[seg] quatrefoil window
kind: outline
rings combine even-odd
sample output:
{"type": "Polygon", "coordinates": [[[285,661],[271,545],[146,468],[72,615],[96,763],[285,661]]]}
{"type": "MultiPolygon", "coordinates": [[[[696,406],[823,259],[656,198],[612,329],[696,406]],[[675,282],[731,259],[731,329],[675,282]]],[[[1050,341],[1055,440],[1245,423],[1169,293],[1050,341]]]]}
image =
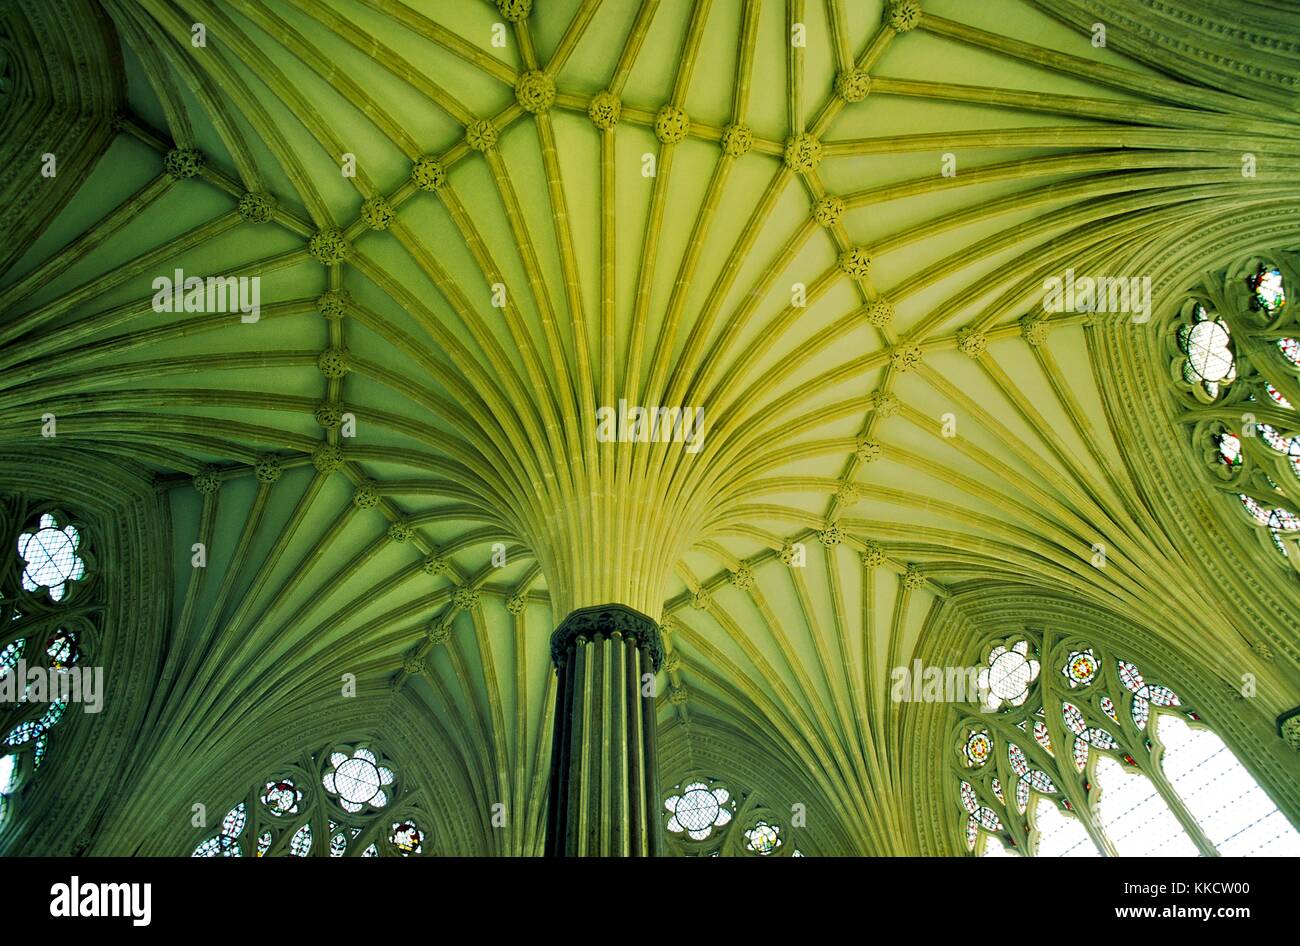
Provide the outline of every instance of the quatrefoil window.
{"type": "Polygon", "coordinates": [[[1226,323],[1206,310],[1199,302],[1192,309],[1192,322],[1179,327],[1177,335],[1178,346],[1186,357],[1181,369],[1183,380],[1188,384],[1198,386],[1210,400],[1217,398],[1223,388],[1235,381],[1237,371],[1230,332],[1226,323]]]}
{"type": "Polygon", "coordinates": [[[48,513],[41,516],[36,532],[19,534],[17,545],[18,554],[25,562],[21,583],[27,591],[36,591],[43,587],[47,589],[51,599],[56,602],[62,600],[66,592],[66,583],[84,578],[86,570],[85,563],[77,553],[81,539],[78,530],[70,524],[60,528],[55,517],[48,513]]]}
{"type": "Polygon", "coordinates": [[[1013,706],[1020,706],[1028,698],[1030,686],[1038,676],[1040,667],[1039,662],[1029,656],[1029,642],[1021,640],[1009,648],[1001,644],[991,650],[986,659],[988,666],[980,671],[978,681],[979,690],[986,692],[985,707],[996,711],[1004,701],[1013,706]]]}
{"type": "Polygon", "coordinates": [[[380,809],[388,804],[388,795],[383,789],[393,783],[395,778],[393,771],[380,764],[374,753],[364,748],[357,748],[350,757],[341,752],[334,752],[330,758],[330,766],[323,779],[323,784],[327,792],[335,796],[346,811],[353,813],[359,812],[367,805],[380,809]]]}
{"type": "Polygon", "coordinates": [[[724,788],[718,787],[711,789],[704,782],[693,782],[684,786],[682,794],[669,796],[665,801],[665,808],[672,814],[666,826],[669,831],[676,834],[685,833],[694,840],[703,840],[709,837],[715,827],[719,828],[731,822],[733,813],[730,793],[724,788]]]}

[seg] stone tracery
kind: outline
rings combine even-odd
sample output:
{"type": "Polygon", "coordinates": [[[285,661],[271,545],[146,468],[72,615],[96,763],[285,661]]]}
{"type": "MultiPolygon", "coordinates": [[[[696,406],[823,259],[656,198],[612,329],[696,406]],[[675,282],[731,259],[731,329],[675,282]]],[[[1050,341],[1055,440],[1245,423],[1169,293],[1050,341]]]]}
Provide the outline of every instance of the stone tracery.
{"type": "MultiPolygon", "coordinates": [[[[262,674],[272,653],[235,643],[257,627],[346,652],[345,635],[369,639],[364,668],[443,720],[439,744],[467,761],[466,799],[488,794],[537,808],[550,681],[538,641],[573,608],[616,601],[682,623],[678,678],[660,703],[665,723],[768,714],[793,767],[843,758],[846,782],[818,786],[845,822],[898,809],[885,759],[902,748],[876,676],[911,648],[922,612],[977,575],[1013,573],[1134,611],[1242,652],[1241,627],[1208,617],[1209,593],[1166,603],[1162,590],[1196,573],[1172,552],[1186,532],[1140,500],[1161,485],[1111,446],[1121,398],[1061,364],[1086,347],[1122,361],[1122,326],[1087,313],[1045,317],[1033,311],[1033,291],[1064,260],[1120,265],[1098,248],[1143,234],[1156,247],[1286,198],[1293,185],[1233,181],[1241,137],[1286,165],[1295,137],[1269,127],[1258,101],[1080,59],[1062,31],[1055,50],[987,32],[909,1],[886,4],[869,24],[827,3],[822,41],[766,85],[753,58],[772,14],[695,8],[678,41],[649,3],[618,24],[576,18],[535,45],[532,3],[510,0],[457,24],[394,12],[387,41],[410,32],[467,71],[463,88],[419,87],[445,117],[428,139],[405,131],[398,104],[363,86],[328,86],[306,33],[286,45],[304,81],[268,65],[254,70],[255,89],[229,71],[280,18],[251,4],[213,5],[214,56],[196,67],[124,25],[144,21],[183,41],[185,25],[166,4],[106,4],[136,56],[196,87],[199,107],[245,119],[197,134],[173,88],[155,87],[166,132],[136,115],[124,124],[137,159],[152,151],[158,189],[229,196],[236,215],[191,222],[193,247],[265,229],[291,240],[241,264],[284,279],[272,323],[285,343],[263,345],[219,320],[161,325],[142,307],[80,313],[93,296],[127,289],[136,262],[35,297],[32,274],[62,272],[59,260],[43,261],[0,292],[20,307],[4,338],[23,343],[2,357],[15,441],[20,413],[64,393],[83,442],[149,465],[170,491],[191,480],[199,498],[178,499],[177,522],[210,539],[218,509],[237,518],[212,548],[230,572],[177,587],[188,634],[220,628],[242,660],[262,674]],[[909,44],[940,43],[1040,65],[1048,82],[1068,73],[1091,83],[1089,95],[1038,100],[996,82],[980,89],[983,101],[1023,115],[1053,112],[1053,146],[943,178],[920,165],[898,182],[841,170],[880,153],[928,153],[939,141],[865,111],[885,100],[971,102],[958,82],[905,80],[909,44]],[[584,417],[625,389],[707,404],[715,422],[698,464],[658,447],[641,453],[586,443],[584,417]],[[364,114],[387,163],[363,156],[355,179],[318,160],[346,150],[324,104],[335,90],[364,114]],[[865,210],[970,187],[981,193],[978,208],[955,201],[876,227],[865,210]],[[1001,202],[983,189],[1014,171],[1025,176],[1080,175],[1001,202]],[[672,90],[656,89],[635,70],[647,41],[673,61],[672,90]],[[467,37],[499,14],[517,39],[500,58],[467,37]],[[734,68],[712,68],[703,50],[712,29],[737,47],[734,68]],[[267,94],[293,107],[301,126],[280,132],[266,114],[267,94]],[[579,56],[616,25],[620,39],[603,57],[579,56]],[[720,106],[701,95],[706,72],[735,100],[720,106]],[[989,227],[986,246],[952,236],[972,222],[989,227]],[[343,436],[344,403],[372,434],[343,436]],[[790,306],[786,281],[806,283],[808,306],[790,306]],[[491,542],[507,545],[505,570],[487,564],[491,542]],[[275,541],[261,541],[267,508],[278,509],[275,541]],[[763,98],[789,102],[787,120],[775,122],[763,98]],[[641,177],[640,154],[657,153],[656,176],[641,177]],[[1108,548],[1106,571],[1088,564],[1096,543],[1108,548]],[[941,433],[945,413],[956,417],[958,438],[941,433]],[[842,630],[861,611],[860,635],[842,630]]],[[[356,30],[322,10],[312,26],[333,32],[375,73],[418,75],[390,44],[363,51],[356,30]]],[[[1043,137],[1036,123],[1013,131],[982,116],[974,131],[942,136],[967,149],[1033,148],[1043,137]]],[[[1275,708],[1295,670],[1285,619],[1273,612],[1258,624],[1285,660],[1265,686],[1275,708]]],[[[883,828],[846,828],[853,849],[887,849],[883,828]]],[[[541,828],[525,818],[509,850],[536,852],[541,828]]]]}

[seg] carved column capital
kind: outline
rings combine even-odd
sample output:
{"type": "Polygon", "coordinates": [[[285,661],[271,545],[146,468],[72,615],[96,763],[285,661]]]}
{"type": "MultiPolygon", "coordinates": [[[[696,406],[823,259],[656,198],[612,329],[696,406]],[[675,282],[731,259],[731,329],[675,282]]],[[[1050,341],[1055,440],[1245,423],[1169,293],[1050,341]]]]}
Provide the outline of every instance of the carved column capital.
{"type": "Polygon", "coordinates": [[[556,668],[563,667],[574,644],[580,639],[589,641],[618,635],[625,639],[636,640],[639,647],[647,651],[653,670],[657,672],[662,664],[664,653],[660,628],[656,622],[644,614],[624,605],[608,604],[574,610],[562,621],[551,637],[551,655],[556,668]]]}

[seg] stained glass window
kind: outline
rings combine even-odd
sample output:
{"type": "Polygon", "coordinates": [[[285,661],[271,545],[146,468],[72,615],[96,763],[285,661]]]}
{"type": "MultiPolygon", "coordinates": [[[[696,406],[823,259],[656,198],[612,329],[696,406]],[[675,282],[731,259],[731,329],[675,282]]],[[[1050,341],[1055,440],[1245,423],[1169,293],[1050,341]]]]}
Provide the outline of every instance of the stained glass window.
{"type": "Polygon", "coordinates": [[[302,792],[296,788],[292,780],[288,779],[266,783],[266,788],[261,800],[271,814],[278,817],[290,814],[297,814],[302,797],[302,792]]]}
{"type": "Polygon", "coordinates": [[[992,832],[1002,831],[1002,824],[997,813],[992,808],[980,804],[973,787],[964,780],[961,784],[961,799],[968,816],[966,824],[966,836],[968,846],[973,848],[978,838],[980,827],[992,832]]]}
{"type": "Polygon", "coordinates": [[[1055,638],[1048,653],[1038,630],[985,645],[991,684],[997,662],[1012,653],[1027,664],[1040,659],[1055,671],[1041,675],[1017,665],[1002,693],[1016,690],[1015,697],[985,702],[978,711],[959,710],[960,761],[951,762],[962,836],[969,851],[987,856],[1025,853],[1047,856],[1162,854],[1170,855],[1300,853],[1300,836],[1226,746],[1172,688],[1133,661],[1088,642],[1055,638]],[[1053,746],[1053,732],[1066,734],[1065,746],[1053,746]],[[987,723],[995,712],[998,726],[979,724],[981,714],[987,723]],[[1027,738],[1006,739],[1007,732],[1023,732],[1027,738]]]}
{"type": "Polygon", "coordinates": [[[1135,665],[1120,659],[1117,663],[1120,680],[1134,696],[1131,705],[1131,710],[1136,727],[1140,730],[1145,727],[1149,715],[1151,703],[1157,706],[1180,706],[1180,701],[1176,694],[1167,687],[1147,683],[1135,665]]]}
{"type": "Polygon", "coordinates": [[[1100,852],[1092,841],[1085,827],[1079,819],[1068,814],[1055,802],[1046,798],[1039,798],[1033,808],[1033,827],[1036,833],[1035,855],[1042,857],[1100,857],[1100,852]]]}
{"type": "MultiPolygon", "coordinates": [[[[30,749],[32,756],[32,771],[38,770],[47,755],[50,731],[65,718],[68,706],[65,699],[56,698],[54,691],[47,691],[48,706],[39,717],[27,720],[13,727],[0,742],[0,747],[12,749],[30,749]]],[[[75,631],[59,629],[46,642],[46,653],[49,669],[57,671],[67,671],[81,659],[82,654],[75,631]]],[[[0,676],[16,672],[18,663],[26,649],[27,638],[21,638],[0,651],[0,676]]],[[[18,768],[18,755],[9,755],[11,770],[10,783],[14,782],[18,768]]],[[[34,692],[30,683],[24,693],[24,699],[31,699],[34,692]]],[[[0,785],[0,795],[10,794],[14,788],[0,785]]]]}
{"type": "Polygon", "coordinates": [[[38,528],[33,532],[25,532],[19,535],[17,545],[18,554],[24,563],[22,585],[28,592],[46,588],[51,599],[56,602],[63,600],[68,582],[82,579],[85,574],[85,562],[76,554],[81,540],[79,531],[71,524],[60,527],[54,515],[46,513],[40,517],[38,528]]]}
{"type": "Polygon", "coordinates": [[[707,776],[686,778],[674,786],[664,797],[665,842],[669,851],[679,856],[704,857],[765,856],[793,856],[794,842],[804,840],[796,835],[799,825],[783,825],[783,812],[768,808],[757,793],[742,785],[707,776]]]}
{"type": "Polygon", "coordinates": [[[74,630],[60,629],[46,641],[46,653],[50,660],[50,666],[60,670],[70,668],[80,660],[81,652],[78,636],[74,630]]]}
{"type": "Polygon", "coordinates": [[[215,835],[199,840],[193,856],[243,856],[251,850],[257,857],[360,856],[417,856],[429,852],[430,836],[417,800],[406,800],[396,766],[371,746],[334,746],[304,758],[255,783],[247,799],[228,812],[215,835]],[[393,816],[381,819],[380,810],[393,816]]]}
{"type": "Polygon", "coordinates": [[[1161,760],[1166,777],[1211,842],[1223,856],[1300,856],[1300,835],[1219,737],[1211,730],[1195,727],[1178,715],[1165,713],[1158,716],[1157,734],[1164,749],[1161,760]]]}
{"type": "Polygon", "coordinates": [[[1022,814],[1026,809],[1033,790],[1042,794],[1054,794],[1056,790],[1055,784],[1045,772],[1032,766],[1024,750],[1016,744],[1007,742],[1007,755],[1011,768],[1017,779],[1015,790],[1016,804],[1022,814]]]}
{"type": "Polygon", "coordinates": [[[1108,730],[1097,726],[1089,726],[1083,712],[1072,703],[1066,702],[1062,704],[1062,717],[1068,729],[1074,734],[1073,757],[1077,768],[1081,771],[1085,770],[1089,757],[1089,748],[1094,747],[1098,749],[1107,750],[1116,748],[1118,743],[1108,730]]]}
{"type": "Polygon", "coordinates": [[[1120,856],[1198,856],[1198,849],[1149,778],[1107,755],[1100,755],[1093,770],[1100,790],[1096,808],[1105,834],[1120,856]]]}
{"type": "MultiPolygon", "coordinates": [[[[346,835],[340,832],[336,832],[331,836],[330,849],[330,857],[341,857],[346,853],[347,847],[347,839],[346,835]]],[[[335,827],[331,823],[331,831],[335,827]]]]}
{"type": "Polygon", "coordinates": [[[1282,436],[1273,426],[1266,424],[1257,424],[1256,429],[1262,439],[1270,449],[1286,456],[1292,471],[1296,476],[1300,477],[1300,436],[1289,438],[1282,436]]]}
{"type": "Polygon", "coordinates": [[[1242,463],[1242,447],[1240,439],[1234,434],[1225,431],[1216,438],[1219,461],[1232,468],[1240,467],[1242,463]]]}
{"type": "Polygon", "coordinates": [[[1285,531],[1293,531],[1300,530],[1300,518],[1288,510],[1280,508],[1267,508],[1252,497],[1245,494],[1239,494],[1239,498],[1242,504],[1248,512],[1256,521],[1272,530],[1285,531]]]}
{"type": "Polygon", "coordinates": [[[1255,273],[1247,277],[1247,285],[1251,292],[1251,306],[1271,316],[1278,312],[1286,303],[1286,295],[1281,271],[1275,266],[1260,264],[1255,273]]]}
{"type": "Polygon", "coordinates": [[[1029,641],[1021,640],[1008,647],[999,645],[990,651],[986,659],[987,667],[981,669],[978,678],[978,685],[981,692],[987,692],[985,704],[990,710],[996,710],[1004,701],[1013,707],[1023,704],[1028,695],[1030,684],[1038,677],[1039,663],[1030,652],[1029,641]]]}
{"type": "Polygon", "coordinates": [[[1277,551],[1284,556],[1289,556],[1289,553],[1278,531],[1279,530],[1270,530],[1270,537],[1277,551]]]}
{"type": "Polygon", "coordinates": [[[63,719],[67,708],[67,703],[60,700],[54,700],[49,704],[48,708],[39,718],[21,723],[10,730],[3,740],[3,745],[12,748],[20,747],[31,742],[36,755],[33,768],[40,767],[48,740],[48,732],[63,719]]]}
{"type": "Polygon", "coordinates": [[[231,809],[223,819],[218,834],[200,844],[193,853],[193,857],[240,857],[243,853],[238,840],[244,829],[247,822],[247,807],[243,802],[231,809]]]}
{"type": "Polygon", "coordinates": [[[783,843],[780,837],[780,827],[759,819],[753,827],[745,831],[746,846],[749,851],[761,855],[770,855],[783,843]]]}
{"type": "Polygon", "coordinates": [[[1284,357],[1293,365],[1300,367],[1300,339],[1286,337],[1277,340],[1277,344],[1284,357]]]}
{"type": "Polygon", "coordinates": [[[0,756],[0,796],[7,795],[16,787],[15,781],[17,757],[12,754],[0,756]]]}
{"type": "Polygon", "coordinates": [[[241,803],[229,812],[223,820],[221,829],[221,833],[232,838],[238,837],[247,822],[247,810],[245,805],[241,803]]]}
{"type": "Polygon", "coordinates": [[[1300,367],[1300,335],[1282,335],[1276,330],[1283,324],[1288,293],[1282,269],[1265,261],[1243,276],[1230,275],[1226,293],[1204,287],[1196,292],[1200,299],[1239,299],[1240,277],[1248,289],[1247,304],[1238,304],[1240,311],[1225,318],[1194,296],[1185,301],[1175,335],[1178,353],[1174,362],[1175,372],[1203,402],[1221,397],[1224,388],[1242,374],[1249,379],[1242,403],[1248,425],[1238,431],[1223,431],[1213,434],[1214,451],[1209,455],[1217,477],[1254,489],[1254,496],[1237,494],[1246,512],[1266,533],[1273,548],[1284,558],[1290,554],[1283,534],[1300,531],[1300,517],[1295,512],[1294,479],[1289,488],[1279,488],[1269,475],[1284,465],[1296,479],[1300,479],[1300,438],[1294,425],[1276,420],[1276,408],[1293,411],[1291,402],[1267,376],[1275,371],[1289,371],[1291,378],[1300,367]],[[1276,500],[1260,493],[1262,478],[1281,494],[1276,500]],[[1251,405],[1270,415],[1265,423],[1256,422],[1250,413],[1251,405]],[[1238,333],[1244,332],[1253,344],[1239,346],[1228,320],[1238,333]],[[1282,362],[1266,354],[1274,345],[1282,357],[1282,362]],[[1267,452],[1244,442],[1257,437],[1267,452]]]}
{"type": "Polygon", "coordinates": [[[423,833],[412,820],[403,822],[393,823],[390,834],[390,842],[395,850],[402,856],[408,856],[422,852],[423,833]]]}
{"type": "Polygon", "coordinates": [[[992,743],[987,730],[971,731],[964,748],[967,759],[970,764],[976,766],[983,766],[987,761],[992,748],[992,743]]]}
{"type": "Polygon", "coordinates": [[[1067,680],[1071,688],[1089,685],[1094,680],[1099,667],[1097,659],[1090,648],[1079,651],[1075,651],[1070,653],[1065,665],[1061,671],[1067,680]]]}
{"type": "Polygon", "coordinates": [[[22,496],[0,496],[0,532],[9,536],[10,557],[4,588],[5,639],[0,649],[0,678],[4,678],[4,695],[17,700],[0,706],[0,711],[7,719],[0,733],[0,822],[13,810],[20,787],[31,792],[35,776],[51,753],[53,731],[73,725],[70,720],[86,714],[69,712],[69,700],[91,699],[91,691],[72,673],[87,664],[87,655],[93,651],[102,617],[102,597],[97,580],[88,570],[88,533],[63,512],[30,506],[22,496]]]}
{"type": "Polygon", "coordinates": [[[303,857],[310,855],[313,838],[310,824],[306,823],[299,827],[290,840],[290,856],[303,857]]]}
{"type": "Polygon", "coordinates": [[[339,752],[333,753],[330,758],[330,767],[322,780],[326,791],[335,796],[342,807],[349,812],[360,812],[367,804],[377,809],[387,805],[388,799],[384,787],[390,785],[394,778],[392,771],[379,763],[374,753],[364,748],[357,748],[351,757],[339,752]]]}
{"type": "Polygon", "coordinates": [[[1185,356],[1182,371],[1183,378],[1188,384],[1197,385],[1209,399],[1217,398],[1223,386],[1231,384],[1237,373],[1230,332],[1226,323],[1198,303],[1192,308],[1191,321],[1180,326],[1176,335],[1179,348],[1185,356]]]}
{"type": "Polygon", "coordinates": [[[0,672],[15,668],[19,660],[22,656],[25,644],[25,639],[18,639],[0,650],[0,672]]]}
{"type": "Polygon", "coordinates": [[[1054,754],[1049,730],[1045,722],[1041,720],[1034,724],[1033,731],[1034,740],[1041,745],[1048,754],[1054,754]]]}
{"type": "Polygon", "coordinates": [[[987,857],[1012,857],[1017,856],[1004,845],[1000,842],[993,838],[987,838],[980,856],[987,857]]]}
{"type": "Polygon", "coordinates": [[[670,795],[665,801],[665,808],[671,814],[666,827],[669,831],[678,834],[684,833],[696,841],[707,839],[712,831],[729,823],[733,815],[734,808],[729,791],[721,786],[710,788],[707,783],[697,781],[685,785],[680,794],[670,795]]]}
{"type": "Polygon", "coordinates": [[[1272,383],[1265,381],[1265,390],[1271,399],[1284,408],[1291,409],[1292,405],[1272,383]]]}

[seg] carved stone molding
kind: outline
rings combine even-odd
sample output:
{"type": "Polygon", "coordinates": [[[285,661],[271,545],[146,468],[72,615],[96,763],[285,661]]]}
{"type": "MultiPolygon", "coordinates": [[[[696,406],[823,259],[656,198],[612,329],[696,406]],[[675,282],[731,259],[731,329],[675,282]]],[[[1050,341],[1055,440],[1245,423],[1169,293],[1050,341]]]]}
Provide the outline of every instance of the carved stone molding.
{"type": "Polygon", "coordinates": [[[0,231],[7,235],[0,252],[0,274],[20,258],[78,189],[115,136],[114,121],[124,102],[125,81],[116,31],[99,5],[86,0],[50,3],[45,0],[17,0],[0,6],[0,79],[4,80],[3,106],[0,110],[0,164],[16,171],[5,176],[0,187],[0,231]],[[54,175],[36,174],[45,154],[54,155],[54,175]],[[33,173],[16,173],[19,166],[33,173]]]}
{"type": "Polygon", "coordinates": [[[1287,745],[1293,750],[1300,751],[1300,707],[1296,707],[1280,716],[1277,721],[1279,734],[1287,745]]]}
{"type": "Polygon", "coordinates": [[[644,614],[623,605],[611,604],[578,609],[570,613],[553,633],[551,639],[551,656],[557,668],[564,666],[567,653],[577,639],[593,640],[597,637],[607,638],[617,634],[637,641],[640,647],[648,652],[653,670],[658,671],[662,663],[664,652],[659,625],[644,614]]]}
{"type": "Polygon", "coordinates": [[[171,533],[167,512],[145,471],[129,463],[107,464],[94,455],[52,445],[20,450],[10,446],[0,453],[0,491],[16,493],[37,504],[56,503],[74,515],[85,532],[85,543],[94,549],[93,577],[101,586],[102,625],[91,654],[91,664],[103,668],[102,711],[84,715],[76,706],[59,727],[51,731],[49,753],[35,780],[25,788],[0,840],[1,852],[9,839],[21,838],[21,850],[68,855],[81,837],[94,838],[111,809],[122,802],[133,771],[133,762],[149,750],[140,740],[141,723],[156,683],[165,622],[171,607],[171,569],[165,547],[150,538],[171,533]]]}
{"type": "Polygon", "coordinates": [[[1294,52],[1296,45],[1285,14],[1271,6],[1250,0],[1237,0],[1231,5],[1172,3],[1165,0],[1031,0],[1039,7],[1087,35],[1098,22],[1107,25],[1106,44],[1168,72],[1228,92],[1268,101],[1293,103],[1300,86],[1300,70],[1285,67],[1293,60],[1269,52],[1294,52]]]}

